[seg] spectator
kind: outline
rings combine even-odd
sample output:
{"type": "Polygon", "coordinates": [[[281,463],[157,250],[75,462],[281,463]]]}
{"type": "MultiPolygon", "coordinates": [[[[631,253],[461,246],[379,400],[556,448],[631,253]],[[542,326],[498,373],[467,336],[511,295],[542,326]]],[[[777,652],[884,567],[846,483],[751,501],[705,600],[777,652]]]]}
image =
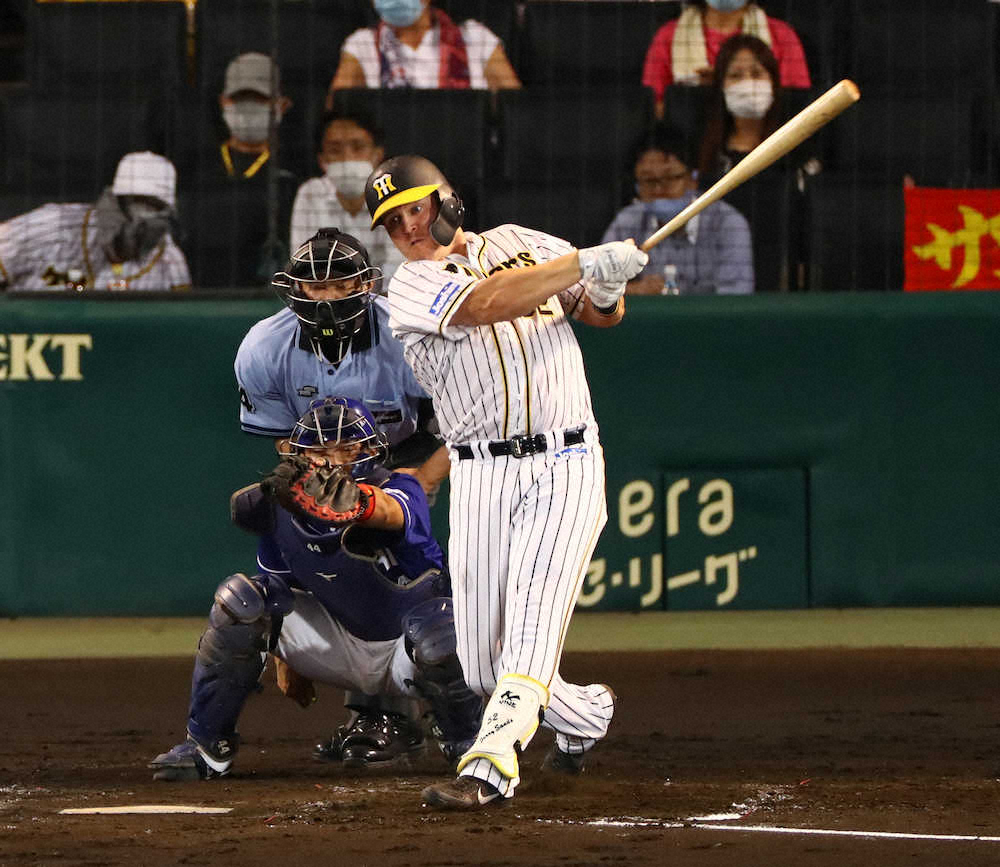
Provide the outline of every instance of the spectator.
{"type": "MultiPolygon", "coordinates": [[[[746,219],[731,205],[721,201],[711,205],[649,251],[649,260],[641,274],[628,283],[628,294],[745,294],[753,292],[754,284],[750,231],[746,219]]],[[[658,125],[639,145],[634,166],[637,198],[618,213],[605,232],[601,243],[635,238],[637,242],[643,241],[676,215],[694,199],[696,185],[691,168],[690,148],[687,141],[678,131],[658,125]]]]}
{"type": "Polygon", "coordinates": [[[327,100],[327,110],[333,107],[333,90],[349,88],[406,87],[452,89],[485,89],[496,90],[521,86],[497,36],[482,24],[470,18],[458,26],[441,10],[433,7],[429,0],[374,0],[375,9],[381,19],[376,26],[357,30],[346,39],[342,47],[339,66],[331,82],[327,100]]]}
{"type": "Polygon", "coordinates": [[[191,288],[186,258],[172,237],[176,202],[176,169],[165,157],[146,151],[126,154],[119,163],[111,186],[93,203],[48,204],[0,224],[0,289],[23,290],[67,289],[72,290],[181,290],[191,288]]]}
{"type": "MultiPolygon", "coordinates": [[[[699,156],[699,185],[708,188],[778,127],[783,120],[782,94],[776,57],[760,39],[740,33],[728,40],[719,51],[712,87],[708,94],[705,125],[699,156]]],[[[807,223],[807,182],[821,170],[821,164],[812,154],[810,143],[774,164],[727,195],[727,200],[746,217],[752,234],[756,292],[802,288],[806,258],[803,228],[807,223]]]]}
{"type": "Polygon", "coordinates": [[[291,100],[281,94],[279,71],[269,56],[254,51],[240,55],[230,62],[225,73],[224,86],[219,102],[223,118],[231,136],[220,146],[221,166],[227,177],[235,179],[249,179],[258,175],[271,156],[270,141],[272,113],[276,126],[291,107],[291,100]]]}
{"type": "Polygon", "coordinates": [[[642,81],[655,92],[657,117],[662,117],[664,92],[673,82],[696,85],[709,85],[720,48],[727,39],[738,32],[755,36],[767,44],[777,59],[783,87],[810,88],[811,82],[802,45],[794,30],[787,23],[766,15],[759,5],[745,0],[693,0],[676,20],[667,23],[657,31],[647,52],[642,81]]]}
{"type": "Polygon", "coordinates": [[[709,186],[778,127],[781,116],[780,102],[781,90],[777,60],[766,44],[754,36],[739,34],[726,41],[719,52],[711,89],[708,95],[705,125],[699,157],[700,181],[703,187],[709,186]]]}
{"type": "Polygon", "coordinates": [[[239,55],[228,64],[218,102],[228,135],[213,153],[201,155],[200,169],[191,179],[192,186],[186,189],[181,215],[190,227],[192,241],[188,254],[197,287],[264,286],[287,258],[287,229],[298,181],[294,174],[272,160],[272,142],[277,140],[278,128],[293,103],[281,93],[279,71],[269,56],[252,52],[239,55]]]}
{"type": "Polygon", "coordinates": [[[385,286],[395,269],[403,260],[382,228],[371,229],[364,199],[365,184],[374,166],[384,159],[383,135],[372,119],[358,111],[327,114],[322,120],[317,157],[322,176],[309,179],[299,187],[292,210],[290,237],[292,249],[297,249],[323,227],[336,227],[358,239],[368,250],[372,265],[382,269],[385,286]]]}

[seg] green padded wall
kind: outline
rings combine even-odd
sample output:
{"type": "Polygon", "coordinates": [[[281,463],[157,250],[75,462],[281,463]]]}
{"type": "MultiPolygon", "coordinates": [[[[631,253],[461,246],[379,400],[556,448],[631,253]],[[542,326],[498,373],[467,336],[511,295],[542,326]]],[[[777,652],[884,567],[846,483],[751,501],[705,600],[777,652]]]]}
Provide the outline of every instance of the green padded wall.
{"type": "MultiPolygon", "coordinates": [[[[608,462],[609,523],[584,586],[582,603],[591,608],[675,608],[999,604],[1000,542],[994,498],[1000,476],[1000,294],[942,293],[632,299],[625,322],[613,331],[579,330],[608,462]],[[720,479],[731,487],[731,524],[718,534],[699,530],[699,512],[723,497],[723,485],[704,486],[720,479]],[[677,533],[668,531],[668,490],[682,478],[690,485],[676,500],[677,533]],[[725,585],[732,554],[738,555],[739,589],[730,598],[725,585]],[[657,556],[664,588],[657,595],[652,581],[657,556]],[[667,591],[670,578],[689,578],[667,591]]],[[[0,615],[197,614],[207,610],[214,587],[226,574],[253,568],[254,542],[228,523],[228,495],[274,463],[270,443],[240,433],[232,361],[239,341],[253,322],[278,308],[275,300],[32,299],[0,297],[0,615]]],[[[435,508],[436,527],[446,534],[446,489],[435,508]]]]}

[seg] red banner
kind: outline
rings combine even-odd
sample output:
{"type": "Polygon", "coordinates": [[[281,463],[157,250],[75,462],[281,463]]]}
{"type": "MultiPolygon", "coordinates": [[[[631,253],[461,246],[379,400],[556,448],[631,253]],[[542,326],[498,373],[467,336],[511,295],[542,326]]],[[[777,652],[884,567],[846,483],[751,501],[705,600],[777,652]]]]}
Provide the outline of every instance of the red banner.
{"type": "Polygon", "coordinates": [[[905,211],[904,260],[905,272],[904,289],[908,291],[946,290],[956,289],[971,290],[1000,289],[1000,190],[917,188],[904,189],[905,211]]]}

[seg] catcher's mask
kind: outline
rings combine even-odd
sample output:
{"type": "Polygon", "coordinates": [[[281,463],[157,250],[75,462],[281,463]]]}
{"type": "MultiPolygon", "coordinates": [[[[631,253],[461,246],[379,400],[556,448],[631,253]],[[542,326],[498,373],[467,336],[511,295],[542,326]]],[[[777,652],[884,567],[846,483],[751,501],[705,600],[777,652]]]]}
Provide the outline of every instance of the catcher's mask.
{"type": "Polygon", "coordinates": [[[376,228],[392,208],[415,202],[431,194],[436,200],[438,212],[430,227],[431,236],[440,246],[448,246],[463,223],[465,212],[464,205],[441,171],[430,161],[420,156],[404,155],[387,159],[376,167],[368,179],[365,191],[365,201],[372,219],[371,228],[376,228]]]}
{"type": "Polygon", "coordinates": [[[331,461],[348,469],[356,480],[361,481],[373,475],[376,468],[384,464],[388,456],[388,444],[384,434],[377,429],[374,419],[366,407],[357,400],[341,397],[329,397],[313,401],[307,411],[296,424],[288,440],[288,454],[306,454],[314,450],[322,450],[328,455],[336,449],[337,458],[331,461]]]}
{"type": "Polygon", "coordinates": [[[324,228],[294,251],[285,268],[272,277],[272,287],[295,314],[317,357],[335,364],[341,360],[349,347],[351,339],[364,327],[370,314],[371,292],[377,292],[381,284],[381,269],[371,266],[367,250],[356,238],[335,228],[324,228]]]}

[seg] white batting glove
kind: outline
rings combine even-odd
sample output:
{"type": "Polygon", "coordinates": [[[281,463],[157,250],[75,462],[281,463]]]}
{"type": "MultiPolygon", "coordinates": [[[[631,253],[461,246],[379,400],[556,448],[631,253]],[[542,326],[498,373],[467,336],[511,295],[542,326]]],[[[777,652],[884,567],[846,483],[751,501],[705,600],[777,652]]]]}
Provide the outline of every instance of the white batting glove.
{"type": "Polygon", "coordinates": [[[608,284],[616,284],[631,279],[639,274],[648,261],[648,256],[632,242],[612,242],[578,250],[579,265],[584,279],[589,279],[608,284]]]}
{"type": "Polygon", "coordinates": [[[605,310],[616,307],[619,299],[626,291],[626,282],[608,283],[590,279],[583,279],[583,285],[586,293],[594,306],[600,310],[605,310]]]}

